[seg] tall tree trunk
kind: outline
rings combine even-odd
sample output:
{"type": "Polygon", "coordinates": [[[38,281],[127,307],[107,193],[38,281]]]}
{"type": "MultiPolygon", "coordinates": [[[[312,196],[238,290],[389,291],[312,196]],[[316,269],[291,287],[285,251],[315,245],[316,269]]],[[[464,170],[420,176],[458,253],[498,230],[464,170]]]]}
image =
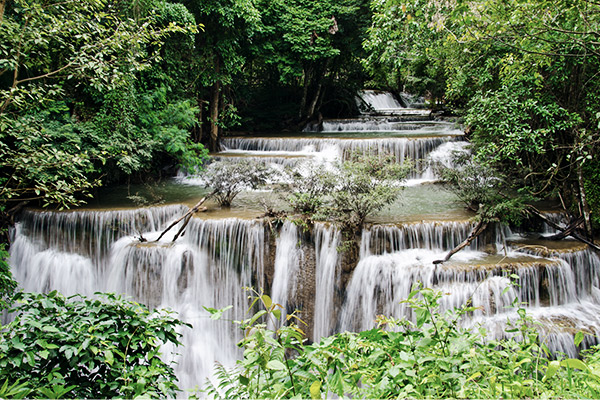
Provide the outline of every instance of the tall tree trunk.
{"type": "Polygon", "coordinates": [[[211,152],[215,152],[219,151],[219,128],[218,124],[219,112],[220,86],[220,82],[218,76],[220,72],[220,62],[218,56],[216,60],[215,70],[215,74],[217,77],[217,79],[213,86],[212,93],[212,100],[210,106],[210,130],[209,149],[211,152]]]}
{"type": "Polygon", "coordinates": [[[2,25],[4,12],[5,10],[5,5],[7,0],[0,0],[0,25],[2,25]]]}
{"type": "Polygon", "coordinates": [[[312,81],[312,75],[313,75],[311,67],[304,67],[304,79],[303,94],[300,105],[298,117],[301,121],[305,116],[306,107],[308,100],[308,94],[310,85],[312,81]]]}
{"type": "Polygon", "coordinates": [[[583,178],[583,169],[580,163],[577,168],[577,172],[578,180],[581,213],[583,217],[584,221],[584,226],[586,235],[589,240],[593,243],[593,237],[591,220],[591,216],[589,206],[586,195],[583,178]]]}
{"type": "Polygon", "coordinates": [[[204,114],[203,109],[205,101],[199,98],[197,102],[198,104],[198,112],[196,115],[196,123],[192,129],[192,139],[195,143],[199,143],[202,141],[203,133],[203,120],[204,114]]]}

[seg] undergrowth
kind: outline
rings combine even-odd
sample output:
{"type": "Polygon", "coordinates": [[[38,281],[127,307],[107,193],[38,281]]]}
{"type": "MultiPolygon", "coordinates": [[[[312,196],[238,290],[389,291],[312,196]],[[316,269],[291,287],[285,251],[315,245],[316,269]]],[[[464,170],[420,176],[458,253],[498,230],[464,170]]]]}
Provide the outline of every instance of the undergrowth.
{"type": "MultiPolygon", "coordinates": [[[[306,344],[302,330],[293,314],[281,321],[281,306],[274,303],[266,294],[252,290],[253,306],[260,304],[259,310],[246,320],[237,322],[244,331],[244,337],[238,345],[244,349],[243,357],[232,370],[218,365],[216,383],[208,383],[203,394],[216,398],[310,398],[315,399],[335,397],[372,398],[600,398],[600,350],[596,347],[582,353],[582,359],[573,359],[552,355],[542,341],[534,322],[521,307],[517,309],[518,319],[507,325],[505,338],[498,340],[489,337],[485,329],[467,329],[461,327],[460,321],[475,309],[467,306],[444,312],[440,311],[441,292],[416,286],[406,301],[413,311],[414,321],[378,316],[378,328],[358,333],[344,332],[322,339],[320,343],[306,344]]],[[[575,335],[575,344],[579,347],[584,334],[575,335]]]]}

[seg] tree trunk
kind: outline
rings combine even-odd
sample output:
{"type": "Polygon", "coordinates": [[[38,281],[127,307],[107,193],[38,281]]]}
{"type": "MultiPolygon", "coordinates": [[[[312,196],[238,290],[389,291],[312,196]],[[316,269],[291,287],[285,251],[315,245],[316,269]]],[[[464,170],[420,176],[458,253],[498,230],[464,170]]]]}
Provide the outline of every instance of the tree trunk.
{"type": "Polygon", "coordinates": [[[300,120],[304,119],[306,107],[308,100],[308,95],[309,89],[312,79],[312,67],[304,67],[304,80],[303,95],[302,97],[298,116],[300,120]]]}
{"type": "Polygon", "coordinates": [[[322,88],[322,79],[320,79],[317,88],[317,90],[307,112],[307,117],[308,119],[312,119],[315,113],[316,106],[320,97],[322,88]]]}
{"type": "Polygon", "coordinates": [[[204,118],[203,108],[205,101],[199,98],[198,103],[198,108],[199,110],[196,116],[197,120],[196,124],[192,127],[192,139],[195,143],[199,143],[202,141],[203,133],[203,116],[204,118]]]}
{"type": "Polygon", "coordinates": [[[6,0],[0,0],[0,25],[2,25],[3,19],[3,17],[5,9],[6,0]]]}
{"type": "Polygon", "coordinates": [[[216,61],[215,70],[216,80],[213,86],[212,91],[212,98],[210,106],[210,130],[209,149],[211,152],[215,152],[219,151],[219,128],[218,124],[219,112],[220,86],[219,76],[220,70],[220,62],[217,56],[216,61]]]}
{"type": "Polygon", "coordinates": [[[584,186],[582,166],[580,163],[577,168],[578,183],[579,189],[579,193],[581,208],[581,213],[583,217],[584,221],[584,225],[585,233],[588,239],[593,243],[593,235],[592,230],[591,217],[588,204],[585,190],[584,186]]]}

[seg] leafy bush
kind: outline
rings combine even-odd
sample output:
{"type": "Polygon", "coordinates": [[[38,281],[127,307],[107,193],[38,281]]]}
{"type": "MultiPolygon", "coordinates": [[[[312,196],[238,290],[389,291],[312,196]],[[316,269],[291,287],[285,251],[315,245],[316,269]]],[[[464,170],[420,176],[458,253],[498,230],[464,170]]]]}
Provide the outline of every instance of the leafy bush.
{"type": "Polygon", "coordinates": [[[516,194],[505,175],[492,166],[480,163],[469,154],[461,152],[453,154],[453,167],[448,167],[441,165],[436,166],[438,174],[446,184],[445,188],[453,193],[471,210],[478,213],[478,217],[485,222],[498,221],[506,223],[519,223],[526,201],[531,201],[532,197],[524,194],[508,196],[508,194],[516,194]]]}
{"type": "Polygon", "coordinates": [[[23,384],[17,387],[5,385],[3,391],[13,391],[30,397],[45,398],[69,397],[73,398],[154,397],[173,397],[177,394],[176,377],[171,366],[161,359],[160,345],[167,343],[179,345],[177,327],[183,324],[166,311],[151,312],[142,305],[124,300],[114,294],[105,294],[96,299],[71,297],[67,298],[55,291],[48,294],[21,293],[16,296],[15,319],[0,331],[0,387],[4,382],[23,384]]]}
{"type": "Polygon", "coordinates": [[[376,156],[365,154],[354,154],[350,160],[346,160],[340,166],[336,175],[336,185],[335,190],[332,194],[331,213],[345,228],[352,229],[362,226],[367,216],[374,214],[393,202],[397,199],[402,188],[399,183],[405,179],[409,172],[411,167],[410,163],[398,164],[393,156],[376,156]]]}
{"type": "Polygon", "coordinates": [[[317,163],[305,163],[288,171],[288,177],[289,183],[285,186],[285,190],[288,194],[287,198],[293,210],[313,218],[319,218],[321,213],[326,205],[328,197],[335,188],[335,175],[325,164],[317,163]]]}
{"type": "Polygon", "coordinates": [[[398,164],[392,156],[376,156],[363,153],[352,154],[350,159],[335,165],[330,169],[320,164],[308,166],[303,165],[292,170],[289,174],[290,182],[285,189],[290,192],[288,199],[294,211],[299,212],[311,218],[322,219],[331,219],[341,225],[342,229],[349,231],[362,227],[366,217],[374,214],[397,199],[402,188],[399,184],[407,175],[411,167],[409,163],[398,164]]]}
{"type": "MultiPolygon", "coordinates": [[[[281,315],[280,306],[273,303],[267,294],[255,293],[255,301],[262,305],[261,309],[241,324],[246,336],[239,344],[245,349],[243,358],[232,371],[220,366],[216,385],[209,382],[206,390],[209,395],[219,398],[308,398],[317,399],[334,396],[358,398],[507,398],[587,397],[596,398],[600,395],[600,348],[593,348],[584,359],[550,359],[548,349],[540,340],[535,324],[525,313],[524,309],[517,309],[518,319],[506,327],[508,339],[489,340],[484,329],[469,330],[460,327],[459,321],[475,309],[466,306],[442,313],[439,308],[441,292],[415,287],[406,301],[414,314],[414,320],[396,320],[380,316],[378,328],[359,333],[344,332],[325,338],[319,343],[303,345],[302,330],[293,323],[272,329],[281,315]],[[383,330],[383,326],[392,326],[394,331],[383,330]]],[[[581,342],[584,334],[576,334],[576,345],[581,342]]]]}
{"type": "Polygon", "coordinates": [[[216,161],[210,164],[202,174],[206,187],[213,189],[213,196],[221,206],[226,207],[231,206],[233,200],[241,191],[249,189],[255,189],[267,183],[267,180],[271,172],[269,168],[260,162],[248,160],[244,162],[216,161]]]}
{"type": "Polygon", "coordinates": [[[17,286],[17,282],[13,279],[11,271],[7,261],[10,254],[6,251],[4,243],[0,243],[0,313],[8,307],[15,292],[17,286]]]}

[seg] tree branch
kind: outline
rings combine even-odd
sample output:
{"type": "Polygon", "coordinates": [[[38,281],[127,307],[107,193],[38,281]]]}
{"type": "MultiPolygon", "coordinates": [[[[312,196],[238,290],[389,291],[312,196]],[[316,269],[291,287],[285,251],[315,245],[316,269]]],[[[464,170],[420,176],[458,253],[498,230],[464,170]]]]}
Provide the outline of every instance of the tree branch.
{"type": "MultiPolygon", "coordinates": [[[[538,210],[532,206],[530,206],[527,211],[541,219],[546,223],[553,228],[562,232],[564,232],[569,228],[564,228],[549,219],[538,210]]],[[[573,238],[584,243],[588,245],[597,251],[600,251],[600,247],[592,242],[586,238],[580,235],[574,230],[570,234],[573,238]]]]}
{"type": "Polygon", "coordinates": [[[157,242],[169,231],[176,225],[183,220],[186,220],[182,226],[177,233],[171,242],[175,242],[179,238],[189,222],[189,221],[194,214],[199,211],[202,205],[206,200],[214,195],[217,191],[214,191],[208,195],[204,197],[191,209],[185,214],[181,217],[169,225],[161,234],[155,242],[157,242]]]}
{"type": "Polygon", "coordinates": [[[443,263],[448,261],[453,255],[466,247],[486,229],[489,223],[482,220],[480,220],[476,226],[472,230],[469,236],[461,243],[449,252],[443,260],[437,260],[432,263],[436,265],[443,263]]]}

